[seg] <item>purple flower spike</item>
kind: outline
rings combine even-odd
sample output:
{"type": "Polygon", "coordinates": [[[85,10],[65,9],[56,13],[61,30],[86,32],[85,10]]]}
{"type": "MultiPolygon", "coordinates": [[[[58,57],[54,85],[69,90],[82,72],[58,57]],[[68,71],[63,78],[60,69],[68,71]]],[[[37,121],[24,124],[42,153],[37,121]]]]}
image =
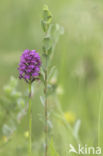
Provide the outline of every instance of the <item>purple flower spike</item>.
{"type": "Polygon", "coordinates": [[[35,51],[37,50],[31,50],[28,49],[24,50],[24,51],[21,57],[18,69],[19,71],[19,78],[22,79],[26,80],[26,82],[30,83],[28,82],[32,83],[34,80],[39,79],[40,71],[41,62],[39,54],[35,51]]]}

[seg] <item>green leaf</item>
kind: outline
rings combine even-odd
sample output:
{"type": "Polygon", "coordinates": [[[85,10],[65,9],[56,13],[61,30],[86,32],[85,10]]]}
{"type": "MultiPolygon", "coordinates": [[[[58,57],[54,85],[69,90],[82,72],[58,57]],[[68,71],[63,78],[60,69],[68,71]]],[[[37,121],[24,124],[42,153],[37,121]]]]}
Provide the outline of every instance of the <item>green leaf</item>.
{"type": "Polygon", "coordinates": [[[74,127],[74,134],[77,138],[79,135],[79,133],[81,122],[80,120],[77,120],[74,127]]]}
{"type": "Polygon", "coordinates": [[[52,50],[52,39],[51,41],[50,37],[45,37],[43,41],[43,52],[47,55],[49,55],[52,50]]]}
{"type": "Polygon", "coordinates": [[[53,84],[48,84],[48,90],[47,94],[48,96],[53,94],[53,92],[54,94],[57,87],[57,85],[56,84],[52,85],[53,84]]]}
{"type": "Polygon", "coordinates": [[[44,78],[41,72],[39,77],[40,79],[44,84],[45,80],[44,82],[44,78]]]}
{"type": "Polygon", "coordinates": [[[56,72],[56,67],[54,65],[50,70],[49,74],[48,75],[48,80],[50,80],[56,72]]]}
{"type": "Polygon", "coordinates": [[[53,139],[51,139],[50,144],[48,150],[48,155],[51,156],[59,156],[59,155],[56,150],[55,148],[53,139]]]}
{"type": "Polygon", "coordinates": [[[53,52],[57,43],[61,34],[62,36],[64,32],[64,28],[62,27],[58,24],[50,24],[49,28],[48,29],[48,36],[49,36],[51,40],[51,44],[52,50],[51,52],[53,52]]]}
{"type": "Polygon", "coordinates": [[[58,41],[59,37],[59,36],[63,34],[64,32],[63,26],[62,28],[59,24],[56,24],[52,26],[51,31],[52,38],[54,42],[55,45],[58,41]]]}
{"type": "Polygon", "coordinates": [[[43,12],[43,20],[47,22],[48,24],[51,23],[52,19],[52,15],[50,11],[49,10],[47,5],[44,5],[43,12]]]}
{"type": "Polygon", "coordinates": [[[43,9],[43,12],[41,24],[44,32],[47,32],[52,21],[52,15],[50,11],[49,10],[47,5],[45,5],[43,9]]]}
{"type": "Polygon", "coordinates": [[[39,77],[42,82],[45,83],[45,74],[43,70],[43,68],[41,68],[40,76],[39,77]]]}
{"type": "Polygon", "coordinates": [[[44,32],[47,32],[49,28],[49,27],[48,23],[42,20],[41,21],[41,25],[44,32]]]}
{"type": "Polygon", "coordinates": [[[60,35],[63,35],[64,33],[64,28],[58,24],[56,24],[56,31],[58,31],[60,35]]]}

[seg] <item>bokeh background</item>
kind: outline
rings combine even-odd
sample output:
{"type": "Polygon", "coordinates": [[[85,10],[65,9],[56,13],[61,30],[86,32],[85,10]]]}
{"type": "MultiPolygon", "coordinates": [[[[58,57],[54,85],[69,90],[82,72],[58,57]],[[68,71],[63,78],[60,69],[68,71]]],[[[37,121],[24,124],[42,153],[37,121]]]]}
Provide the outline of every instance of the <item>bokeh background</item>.
{"type": "MultiPolygon", "coordinates": [[[[42,56],[42,42],[43,34],[40,22],[42,11],[43,4],[47,3],[53,15],[54,22],[58,23],[64,27],[64,35],[61,36],[55,50],[55,52],[52,64],[56,66],[58,71],[58,78],[57,83],[58,85],[57,98],[63,112],[66,117],[68,123],[73,127],[76,121],[80,119],[81,123],[79,133],[79,137],[82,143],[87,145],[98,146],[98,136],[99,134],[100,140],[100,144],[102,148],[103,142],[103,133],[102,135],[103,127],[102,112],[103,108],[101,107],[99,111],[100,104],[102,100],[103,80],[103,1],[99,0],[62,0],[64,1],[56,0],[50,0],[46,1],[40,0],[16,0],[18,1],[10,0],[0,0],[0,96],[2,97],[4,93],[3,86],[8,83],[11,76],[15,76],[15,78],[18,78],[18,73],[17,68],[19,60],[21,54],[24,49],[36,49],[42,56]],[[99,114],[101,119],[99,124],[98,120],[99,118],[99,114]],[[98,134],[98,128],[102,132],[98,134]]],[[[0,156],[14,156],[18,155],[22,156],[27,154],[25,142],[28,140],[25,138],[25,133],[28,129],[28,122],[27,117],[24,117],[17,129],[14,136],[10,141],[6,141],[5,136],[1,136],[0,140],[6,142],[0,148],[0,156]]],[[[32,109],[33,117],[33,137],[32,137],[34,144],[33,148],[35,156],[43,155],[43,152],[39,152],[41,144],[41,139],[43,128],[43,124],[39,119],[39,115],[43,112],[43,108],[40,102],[40,96],[43,92],[40,83],[34,89],[35,95],[33,99],[32,109]]],[[[55,139],[55,144],[57,151],[61,153],[59,154],[64,156],[65,145],[69,145],[72,139],[70,131],[66,129],[64,125],[57,119],[55,119],[54,124],[53,131],[53,135],[55,139]]],[[[18,89],[24,94],[27,89],[27,85],[22,81],[18,80],[18,89]]],[[[55,98],[52,97],[50,102],[56,104],[55,98]]],[[[26,132],[26,137],[29,135],[26,132]]]]}

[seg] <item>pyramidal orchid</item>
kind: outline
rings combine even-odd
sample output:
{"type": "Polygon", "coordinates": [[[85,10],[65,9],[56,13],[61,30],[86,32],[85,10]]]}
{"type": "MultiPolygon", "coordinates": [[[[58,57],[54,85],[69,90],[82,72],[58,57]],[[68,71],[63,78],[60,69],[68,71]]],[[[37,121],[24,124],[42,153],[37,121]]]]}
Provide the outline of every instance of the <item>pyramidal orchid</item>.
{"type": "Polygon", "coordinates": [[[24,50],[24,51],[21,57],[18,70],[19,70],[19,77],[20,79],[24,79],[26,82],[31,83],[37,79],[38,79],[38,77],[40,74],[40,67],[41,63],[39,54],[35,51],[37,50],[31,50],[28,49],[24,50]]]}
{"type": "Polygon", "coordinates": [[[32,128],[32,120],[31,105],[31,87],[33,82],[37,80],[39,80],[40,72],[41,61],[40,58],[39,53],[36,52],[36,50],[31,50],[28,49],[24,50],[24,51],[21,56],[19,65],[18,69],[19,73],[19,78],[22,79],[23,79],[28,83],[29,87],[29,152],[30,156],[31,156],[32,148],[31,138],[32,128]]]}

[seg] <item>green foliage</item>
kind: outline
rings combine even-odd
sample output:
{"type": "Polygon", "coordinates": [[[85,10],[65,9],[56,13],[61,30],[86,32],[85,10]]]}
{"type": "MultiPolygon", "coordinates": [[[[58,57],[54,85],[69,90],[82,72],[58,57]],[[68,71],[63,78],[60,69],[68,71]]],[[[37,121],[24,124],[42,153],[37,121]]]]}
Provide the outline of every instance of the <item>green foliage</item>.
{"type": "Polygon", "coordinates": [[[52,67],[51,67],[49,71],[48,80],[52,79],[52,76],[53,78],[56,72],[57,71],[55,66],[54,66],[52,67]]]}
{"type": "Polygon", "coordinates": [[[79,134],[81,122],[80,120],[77,120],[74,126],[74,136],[78,139],[79,138],[79,134]]]}
{"type": "MultiPolygon", "coordinates": [[[[46,57],[50,56],[52,52],[53,52],[57,42],[59,38],[59,35],[64,33],[64,31],[63,27],[59,26],[58,24],[54,24],[52,21],[52,17],[51,13],[48,8],[48,6],[44,6],[43,13],[43,15],[41,23],[43,30],[45,34],[43,40],[43,44],[42,48],[44,56],[46,57]]],[[[48,62],[49,64],[49,59],[48,62]]]]}
{"type": "Polygon", "coordinates": [[[42,29],[43,27],[44,32],[47,32],[52,21],[52,16],[50,11],[49,10],[47,5],[45,5],[43,9],[43,14],[41,23],[42,25],[42,29]]]}
{"type": "Polygon", "coordinates": [[[54,84],[50,83],[50,78],[51,80],[53,76],[54,77],[56,69],[55,67],[50,66],[52,59],[54,49],[58,41],[60,34],[61,36],[64,32],[64,31],[63,27],[59,26],[58,24],[54,24],[53,21],[51,13],[48,8],[49,7],[45,5],[43,9],[43,14],[41,24],[42,22],[42,26],[44,33],[43,44],[42,48],[43,52],[43,55],[44,59],[42,68],[41,73],[40,79],[41,79],[44,85],[45,85],[45,71],[47,67],[48,69],[48,91],[47,95],[51,95],[55,91],[56,87],[56,83],[54,84]],[[43,24],[44,22],[44,26],[43,24]]]}
{"type": "Polygon", "coordinates": [[[57,153],[55,148],[53,139],[51,139],[48,151],[48,155],[51,156],[59,156],[59,154],[57,153]]]}
{"type": "Polygon", "coordinates": [[[18,82],[17,78],[11,77],[10,82],[6,85],[4,87],[4,93],[2,97],[0,97],[0,119],[1,117],[0,124],[0,132],[1,136],[5,136],[9,138],[12,134],[17,128],[17,127],[20,122],[20,121],[22,118],[26,113],[26,107],[23,96],[21,92],[17,90],[18,82]]]}
{"type": "MultiPolygon", "coordinates": [[[[48,4],[53,11],[54,19],[52,19],[52,24],[55,25],[55,21],[58,21],[65,28],[65,32],[63,36],[60,40],[60,44],[57,44],[55,51],[55,53],[50,52],[50,59],[52,54],[56,54],[53,60],[49,62],[56,66],[59,72],[57,82],[59,86],[57,88],[62,86],[63,93],[58,95],[59,100],[62,107],[63,113],[66,111],[71,111],[76,115],[76,120],[80,119],[81,121],[79,132],[79,136],[83,144],[87,144],[91,146],[97,146],[98,141],[97,137],[98,131],[98,110],[100,98],[100,94],[102,94],[103,88],[102,86],[103,82],[103,42],[102,44],[103,38],[102,18],[103,14],[103,1],[99,1],[95,0],[94,1],[86,0],[87,1],[79,0],[65,0],[63,1],[57,0],[54,1],[47,1],[48,4]]],[[[14,1],[10,0],[5,1],[1,0],[0,3],[0,11],[1,15],[0,20],[0,32],[1,36],[0,45],[0,98],[4,97],[5,92],[1,89],[7,82],[9,77],[13,74],[17,77],[17,66],[21,52],[24,48],[37,49],[39,53],[41,50],[41,39],[42,35],[40,25],[40,17],[43,1],[23,0],[14,1]]],[[[43,114],[43,108],[41,105],[39,96],[44,93],[41,91],[43,86],[38,83],[32,102],[33,120],[33,131],[32,138],[34,142],[33,147],[34,152],[34,156],[43,156],[43,149],[41,145],[43,127],[42,123],[38,120],[38,114],[43,114]]],[[[53,127],[52,130],[55,133],[52,133],[55,145],[55,147],[59,153],[60,156],[66,156],[63,152],[65,149],[65,144],[73,143],[75,146],[76,141],[73,142],[74,138],[70,131],[68,127],[69,123],[64,124],[59,117],[54,117],[53,127]]],[[[20,124],[21,128],[15,138],[5,146],[2,146],[2,150],[0,147],[0,156],[17,156],[19,155],[26,156],[27,152],[23,153],[21,145],[27,144],[27,139],[23,142],[23,138],[24,136],[23,131],[27,130],[27,119],[23,119],[23,124],[20,124]]],[[[58,102],[53,93],[53,96],[49,96],[49,105],[57,114],[55,106],[58,102]]],[[[99,135],[100,145],[103,146],[103,122],[102,120],[103,116],[101,112],[101,118],[99,129],[101,133],[99,135]]],[[[8,116],[4,109],[3,110],[0,105],[0,126],[3,121],[4,117],[8,116]]],[[[24,85],[21,81],[20,88],[25,89],[24,85]]],[[[4,108],[7,103],[6,101],[2,104],[1,100],[0,101],[4,108]]],[[[76,122],[72,126],[74,135],[74,129],[76,122]]],[[[103,113],[103,108],[101,103],[101,111],[103,113]]],[[[52,76],[48,81],[51,83],[52,76]]],[[[48,33],[51,32],[51,28],[49,28],[48,33]]],[[[52,67],[50,65],[49,72],[52,67]]],[[[44,82],[44,74],[42,79],[44,82]]],[[[0,127],[0,131],[2,131],[1,126],[0,127]]],[[[63,114],[60,116],[63,117],[63,114]]]]}
{"type": "Polygon", "coordinates": [[[49,10],[47,6],[44,6],[43,11],[43,15],[41,23],[43,31],[44,31],[43,44],[42,48],[44,60],[43,60],[41,76],[41,79],[44,85],[44,95],[40,97],[42,103],[44,107],[45,117],[44,115],[45,124],[44,122],[45,132],[45,150],[45,154],[52,156],[58,156],[57,152],[55,150],[54,145],[52,140],[50,143],[49,151],[48,148],[50,132],[52,131],[53,125],[50,119],[51,113],[51,109],[49,108],[48,97],[49,96],[56,92],[55,91],[57,86],[56,82],[51,83],[50,80],[54,77],[55,73],[55,67],[53,67],[50,64],[52,60],[53,52],[57,42],[60,34],[63,34],[63,31],[59,25],[55,24],[53,24],[52,20],[52,16],[50,11],[49,10]]]}

